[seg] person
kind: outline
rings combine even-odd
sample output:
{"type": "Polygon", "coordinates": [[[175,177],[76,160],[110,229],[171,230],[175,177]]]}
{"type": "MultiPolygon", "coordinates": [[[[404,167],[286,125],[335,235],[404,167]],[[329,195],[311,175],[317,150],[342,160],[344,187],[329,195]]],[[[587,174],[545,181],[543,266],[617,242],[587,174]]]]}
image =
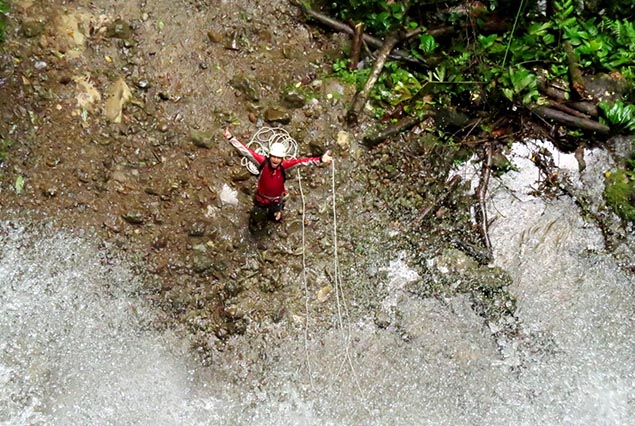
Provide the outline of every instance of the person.
{"type": "Polygon", "coordinates": [[[243,155],[258,167],[259,173],[256,191],[254,197],[254,204],[250,217],[250,226],[260,226],[265,220],[272,220],[278,223],[281,219],[287,195],[285,185],[286,173],[297,166],[306,165],[330,164],[332,160],[330,149],[320,157],[292,158],[287,158],[287,149],[285,145],[279,142],[273,142],[269,148],[269,155],[267,156],[258,153],[241,142],[226,128],[224,132],[225,138],[243,155]]]}

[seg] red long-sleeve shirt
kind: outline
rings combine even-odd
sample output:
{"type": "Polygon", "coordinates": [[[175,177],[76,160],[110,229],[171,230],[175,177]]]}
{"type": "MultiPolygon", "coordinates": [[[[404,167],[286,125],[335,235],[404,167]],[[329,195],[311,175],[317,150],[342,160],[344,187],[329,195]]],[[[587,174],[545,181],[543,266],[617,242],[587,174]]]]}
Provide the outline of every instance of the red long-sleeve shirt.
{"type": "Polygon", "coordinates": [[[300,165],[318,164],[321,163],[321,157],[310,157],[294,159],[284,159],[278,167],[272,168],[269,158],[256,152],[242,143],[234,137],[228,140],[238,151],[261,170],[258,180],[257,188],[255,196],[255,201],[260,204],[267,205],[279,202],[286,192],[284,181],[286,181],[282,170],[283,168],[285,173],[300,165]]]}

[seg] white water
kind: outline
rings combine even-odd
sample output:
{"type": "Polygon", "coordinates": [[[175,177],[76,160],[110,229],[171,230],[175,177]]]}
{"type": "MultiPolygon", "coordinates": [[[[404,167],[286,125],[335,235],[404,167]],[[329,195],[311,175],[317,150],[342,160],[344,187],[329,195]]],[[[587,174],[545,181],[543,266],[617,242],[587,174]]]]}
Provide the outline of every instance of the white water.
{"type": "MultiPolygon", "coordinates": [[[[581,219],[571,200],[564,198],[546,202],[527,194],[537,172],[521,150],[515,160],[520,169],[491,184],[490,216],[494,221],[490,231],[497,261],[514,276],[513,292],[518,298],[518,316],[523,329],[516,339],[497,342],[472,309],[466,295],[442,301],[418,299],[402,289],[405,283],[418,277],[407,266],[407,257],[388,263],[389,277],[383,284],[390,294],[382,306],[399,314],[401,329],[378,329],[371,319],[350,325],[350,334],[339,330],[312,330],[308,341],[286,338],[285,325],[270,325],[260,334],[230,341],[226,354],[242,353],[240,359],[219,352],[212,369],[197,367],[176,337],[151,328],[152,312],[134,294],[136,286],[124,266],[113,265],[92,245],[79,238],[60,235],[35,234],[6,224],[0,226],[0,425],[300,425],[589,425],[624,426],[633,424],[635,397],[635,337],[633,284],[604,250],[599,230],[581,219]]],[[[562,165],[574,172],[570,157],[561,156],[562,165]]]]}

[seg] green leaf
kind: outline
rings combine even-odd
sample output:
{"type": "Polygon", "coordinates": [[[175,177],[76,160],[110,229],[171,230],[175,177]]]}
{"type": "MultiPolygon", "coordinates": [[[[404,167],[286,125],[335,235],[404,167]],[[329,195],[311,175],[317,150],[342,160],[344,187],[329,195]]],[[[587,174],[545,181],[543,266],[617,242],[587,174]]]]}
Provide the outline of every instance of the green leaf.
{"type": "Polygon", "coordinates": [[[498,34],[492,34],[488,36],[484,36],[480,34],[478,36],[478,40],[482,48],[485,50],[489,49],[494,43],[496,41],[497,35],[498,34]]]}
{"type": "Polygon", "coordinates": [[[17,195],[21,194],[24,188],[24,184],[25,182],[24,177],[20,175],[20,176],[17,177],[15,184],[15,191],[17,195]]]}
{"type": "Polygon", "coordinates": [[[426,34],[421,34],[420,37],[419,49],[423,51],[424,53],[429,54],[433,52],[439,45],[436,41],[432,35],[426,34]]]}

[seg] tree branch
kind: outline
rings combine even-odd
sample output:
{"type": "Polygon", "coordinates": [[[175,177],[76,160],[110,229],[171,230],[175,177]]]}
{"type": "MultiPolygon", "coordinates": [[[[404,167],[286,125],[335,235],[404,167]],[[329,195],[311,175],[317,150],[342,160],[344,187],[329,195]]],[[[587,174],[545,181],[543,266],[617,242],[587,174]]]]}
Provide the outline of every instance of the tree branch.
{"type": "Polygon", "coordinates": [[[388,34],[378,54],[372,70],[362,90],[356,94],[354,99],[353,104],[347,114],[347,122],[350,124],[357,123],[359,114],[363,108],[367,101],[371,91],[378,78],[389,55],[392,50],[401,39],[400,32],[395,31],[388,34]]]}

